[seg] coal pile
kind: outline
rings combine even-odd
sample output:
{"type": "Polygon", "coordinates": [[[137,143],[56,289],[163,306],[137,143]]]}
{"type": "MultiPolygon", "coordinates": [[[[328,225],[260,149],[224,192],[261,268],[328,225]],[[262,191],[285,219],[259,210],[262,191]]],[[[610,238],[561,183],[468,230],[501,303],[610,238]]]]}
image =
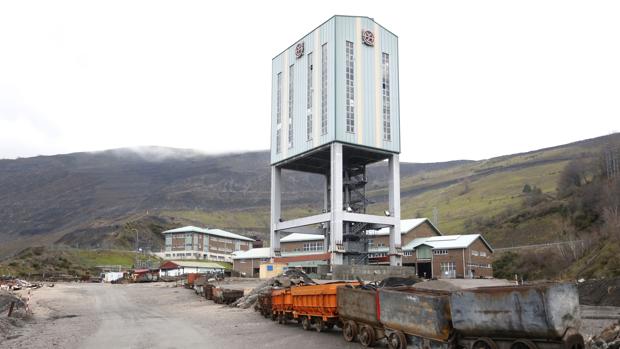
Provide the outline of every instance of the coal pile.
{"type": "Polygon", "coordinates": [[[606,328],[598,335],[589,340],[589,347],[592,349],[620,349],[620,321],[606,328]]]}
{"type": "Polygon", "coordinates": [[[578,283],[578,288],[580,304],[584,305],[603,306],[620,306],[620,278],[605,278],[607,279],[588,280],[578,283]]]}
{"type": "Polygon", "coordinates": [[[289,287],[293,285],[313,285],[317,283],[302,271],[295,269],[289,269],[285,273],[269,279],[255,287],[249,294],[232,303],[231,306],[238,307],[246,309],[252,307],[257,301],[260,293],[265,292],[270,292],[273,287],[289,287]]]}

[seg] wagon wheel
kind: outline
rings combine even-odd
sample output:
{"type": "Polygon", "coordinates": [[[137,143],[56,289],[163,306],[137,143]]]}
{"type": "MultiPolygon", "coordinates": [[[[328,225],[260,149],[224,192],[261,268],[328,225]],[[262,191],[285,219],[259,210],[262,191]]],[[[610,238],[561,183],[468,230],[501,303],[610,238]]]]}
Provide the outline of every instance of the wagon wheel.
{"type": "Polygon", "coordinates": [[[343,326],[343,331],[342,331],[344,339],[348,342],[353,342],[355,339],[357,335],[358,330],[357,328],[357,324],[353,321],[346,321],[343,326]]]}
{"type": "Polygon", "coordinates": [[[325,330],[325,324],[322,318],[318,317],[316,318],[315,319],[315,328],[317,332],[321,332],[325,330]]]}
{"type": "Polygon", "coordinates": [[[358,336],[360,343],[365,347],[371,347],[374,345],[375,339],[375,333],[373,328],[369,326],[365,326],[361,327],[360,332],[358,336]]]}
{"type": "MultiPolygon", "coordinates": [[[[531,341],[527,339],[518,339],[512,343],[510,349],[537,349],[537,346],[531,341]]],[[[571,348],[574,349],[578,349],[576,348],[571,348]]]]}
{"type": "Polygon", "coordinates": [[[497,346],[495,342],[491,339],[486,337],[481,337],[476,340],[472,346],[472,349],[497,349],[497,346]]]}
{"type": "Polygon", "coordinates": [[[302,325],[302,328],[305,330],[309,330],[311,329],[311,325],[309,317],[303,317],[301,321],[302,325]]]}
{"type": "Polygon", "coordinates": [[[407,345],[407,341],[405,335],[401,332],[393,332],[389,335],[388,339],[387,344],[388,342],[388,348],[393,349],[406,349],[407,345]]]}
{"type": "Polygon", "coordinates": [[[576,333],[578,334],[573,334],[566,337],[564,341],[564,348],[567,349],[584,349],[584,346],[585,347],[583,338],[580,334],[576,333]]]}

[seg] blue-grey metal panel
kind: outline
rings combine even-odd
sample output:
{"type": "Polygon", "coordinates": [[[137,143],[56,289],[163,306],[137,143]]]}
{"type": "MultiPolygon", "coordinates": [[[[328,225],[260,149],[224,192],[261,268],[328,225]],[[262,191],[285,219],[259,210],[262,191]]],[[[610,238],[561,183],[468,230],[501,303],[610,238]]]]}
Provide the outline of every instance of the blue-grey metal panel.
{"type": "Polygon", "coordinates": [[[560,339],[568,328],[580,329],[580,311],[578,294],[575,286],[571,284],[543,284],[541,285],[502,287],[490,287],[454,292],[450,298],[452,320],[454,326],[462,335],[474,337],[483,336],[495,336],[507,338],[535,338],[560,339]]]}
{"type": "Polygon", "coordinates": [[[335,16],[291,46],[273,59],[272,70],[272,101],[271,164],[276,163],[296,155],[306,152],[335,140],[400,153],[398,82],[398,50],[397,37],[367,17],[335,16]],[[375,76],[380,70],[381,61],[375,50],[381,50],[390,53],[392,142],[383,141],[383,130],[382,115],[376,115],[381,109],[376,103],[382,103],[379,79],[375,76]],[[345,60],[346,40],[355,43],[356,84],[355,99],[356,116],[355,133],[346,133],[346,119],[345,60]],[[313,122],[318,124],[319,133],[313,135],[313,141],[307,141],[307,75],[308,55],[312,51],[318,72],[313,83],[315,94],[319,94],[313,107],[313,122]],[[321,48],[323,44],[327,44],[328,54],[328,96],[327,100],[328,120],[328,134],[321,134],[321,48]],[[293,147],[288,147],[287,123],[288,117],[288,74],[290,65],[294,65],[294,80],[293,147]],[[281,152],[276,154],[276,89],[277,75],[280,71],[284,77],[282,85],[282,109],[281,152]],[[361,44],[363,30],[371,30],[378,39],[378,44],[373,47],[361,44]],[[305,51],[302,57],[296,58],[295,49],[298,42],[304,42],[305,51]],[[319,45],[315,48],[317,35],[319,45]]]}
{"type": "Polygon", "coordinates": [[[439,291],[424,291],[411,288],[405,289],[379,289],[379,318],[381,323],[387,328],[404,332],[404,333],[442,341],[448,340],[453,332],[450,320],[450,305],[448,295],[439,291]]]}

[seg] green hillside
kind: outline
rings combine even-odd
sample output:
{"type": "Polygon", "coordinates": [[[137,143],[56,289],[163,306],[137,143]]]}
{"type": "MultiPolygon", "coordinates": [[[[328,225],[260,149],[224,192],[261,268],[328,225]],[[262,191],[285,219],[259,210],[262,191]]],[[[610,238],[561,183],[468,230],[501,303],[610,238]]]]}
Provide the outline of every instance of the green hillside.
{"type": "MultiPolygon", "coordinates": [[[[219,228],[269,241],[269,153],[257,152],[211,156],[180,150],[166,149],[170,156],[151,159],[146,155],[123,149],[92,153],[81,153],[0,161],[0,257],[14,263],[22,250],[37,246],[68,247],[75,249],[121,250],[143,249],[157,251],[163,246],[162,230],[189,224],[219,228]]],[[[558,182],[567,165],[576,161],[593,166],[599,161],[605,148],[620,145],[620,133],[550,148],[478,161],[455,161],[429,164],[401,163],[401,218],[426,217],[437,220],[436,224],[445,234],[480,233],[496,248],[562,241],[597,231],[602,221],[600,210],[579,216],[578,205],[600,209],[595,202],[574,202],[585,194],[558,195],[558,182]]],[[[320,213],[322,206],[322,181],[319,177],[292,172],[285,172],[283,196],[283,220],[320,213]]],[[[372,203],[367,211],[379,214],[387,208],[387,171],[385,162],[368,167],[369,184],[367,194],[372,203]]],[[[612,270],[603,256],[614,252],[594,249],[586,251],[591,261],[573,260],[574,264],[565,264],[567,272],[596,274],[600,268],[612,270]]],[[[582,178],[584,184],[594,180],[600,171],[589,167],[582,178]]],[[[528,256],[522,255],[506,265],[527,264],[528,256]]],[[[70,260],[81,265],[92,265],[72,255],[70,260]]],[[[535,277],[552,275],[552,271],[535,277]]],[[[21,266],[28,270],[29,262],[21,266]]]]}
{"type": "Polygon", "coordinates": [[[93,275],[97,275],[101,270],[96,267],[100,266],[117,266],[121,268],[133,268],[138,261],[151,261],[157,265],[159,259],[153,256],[135,253],[131,251],[113,250],[92,250],[65,248],[56,248],[34,247],[25,249],[11,259],[0,263],[0,275],[16,275],[20,276],[35,275],[41,276],[60,275],[75,275],[79,276],[88,274],[93,275]]]}
{"type": "MultiPolygon", "coordinates": [[[[562,239],[563,220],[560,213],[562,200],[556,198],[557,183],[561,172],[571,160],[594,161],[600,156],[602,149],[610,144],[620,143],[620,134],[607,136],[542,150],[461,164],[453,167],[419,172],[401,179],[401,214],[403,218],[426,217],[433,218],[435,207],[438,214],[438,226],[443,233],[452,234],[482,232],[494,247],[505,247],[550,242],[562,239]],[[526,184],[533,188],[539,188],[542,194],[535,209],[528,204],[529,194],[522,192],[526,184]]],[[[257,232],[268,238],[269,216],[269,206],[248,209],[203,211],[162,211],[161,215],[168,218],[173,217],[183,221],[235,230],[241,232],[257,232]]],[[[368,191],[369,197],[379,203],[370,206],[370,212],[379,213],[385,209],[382,202],[386,194],[385,187],[368,191]]],[[[282,216],[292,217],[315,212],[319,209],[310,205],[300,205],[298,209],[286,209],[282,216]]]]}

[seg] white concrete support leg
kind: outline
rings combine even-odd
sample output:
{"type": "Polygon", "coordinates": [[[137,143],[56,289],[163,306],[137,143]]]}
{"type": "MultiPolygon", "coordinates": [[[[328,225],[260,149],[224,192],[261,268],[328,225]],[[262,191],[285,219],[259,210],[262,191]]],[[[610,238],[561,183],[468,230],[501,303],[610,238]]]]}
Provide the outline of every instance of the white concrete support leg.
{"type": "Polygon", "coordinates": [[[271,170],[271,212],[270,245],[270,257],[276,257],[275,252],[280,250],[280,235],[279,231],[276,231],[276,227],[277,223],[281,217],[281,168],[272,165],[271,170]]]}
{"type": "Polygon", "coordinates": [[[331,201],[330,194],[330,188],[329,190],[330,182],[330,176],[329,174],[324,176],[325,177],[324,192],[324,212],[329,212],[330,206],[330,199],[331,201]]]}
{"type": "Polygon", "coordinates": [[[343,265],[342,245],[343,241],[343,154],[342,144],[336,142],[331,145],[330,187],[331,201],[331,210],[330,239],[331,265],[343,265]]]}
{"type": "Polygon", "coordinates": [[[393,154],[389,159],[389,210],[391,215],[394,219],[394,224],[390,229],[389,250],[391,266],[402,266],[402,260],[401,235],[400,221],[401,217],[400,206],[400,178],[399,155],[393,154]]]}
{"type": "MultiPolygon", "coordinates": [[[[325,181],[324,186],[324,199],[323,212],[329,212],[330,208],[330,199],[331,201],[329,189],[330,183],[330,175],[326,174],[324,177],[325,181]]],[[[326,225],[326,229],[324,228],[322,233],[324,234],[324,238],[323,251],[327,253],[330,249],[330,241],[328,233],[329,231],[329,223],[322,223],[326,225]]]]}

